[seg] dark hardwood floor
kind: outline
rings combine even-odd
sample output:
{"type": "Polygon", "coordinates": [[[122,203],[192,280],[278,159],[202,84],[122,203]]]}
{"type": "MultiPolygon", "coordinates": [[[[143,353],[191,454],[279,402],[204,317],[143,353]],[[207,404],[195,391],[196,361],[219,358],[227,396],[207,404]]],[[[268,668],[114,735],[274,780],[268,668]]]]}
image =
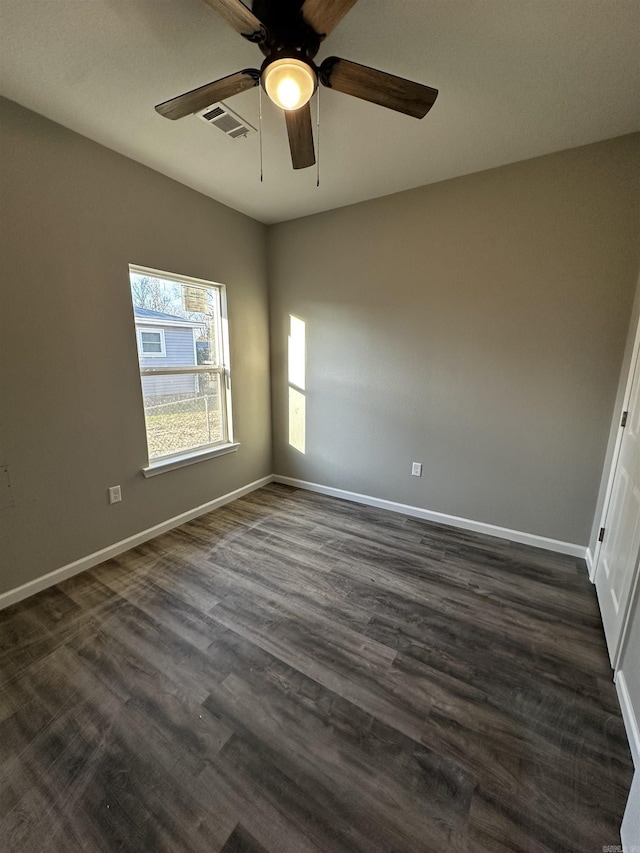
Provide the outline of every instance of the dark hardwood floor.
{"type": "Polygon", "coordinates": [[[271,485],[0,613],[0,851],[176,851],[221,853],[437,853],[590,853],[620,842],[618,831],[633,771],[607,657],[595,595],[582,561],[281,486],[271,485]]]}

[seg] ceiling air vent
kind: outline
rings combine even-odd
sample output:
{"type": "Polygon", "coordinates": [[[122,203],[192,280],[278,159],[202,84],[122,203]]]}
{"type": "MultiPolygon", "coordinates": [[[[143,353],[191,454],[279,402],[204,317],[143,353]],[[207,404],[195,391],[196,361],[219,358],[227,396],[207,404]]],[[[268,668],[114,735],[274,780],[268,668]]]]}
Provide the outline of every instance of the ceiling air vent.
{"type": "Polygon", "coordinates": [[[245,120],[222,103],[218,103],[209,106],[204,110],[196,114],[206,123],[216,127],[234,139],[246,137],[248,134],[256,132],[256,129],[245,120]]]}

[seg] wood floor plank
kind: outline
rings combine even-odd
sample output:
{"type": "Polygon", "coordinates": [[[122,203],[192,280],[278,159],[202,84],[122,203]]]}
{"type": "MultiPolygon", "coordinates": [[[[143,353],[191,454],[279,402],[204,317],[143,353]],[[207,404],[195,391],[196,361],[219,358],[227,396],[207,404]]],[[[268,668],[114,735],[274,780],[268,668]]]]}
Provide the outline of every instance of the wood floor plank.
{"type": "MultiPolygon", "coordinates": [[[[149,660],[173,682],[183,690],[185,695],[202,700],[206,697],[208,684],[223,679],[228,673],[218,669],[215,660],[190,644],[161,623],[151,618],[143,611],[127,603],[120,608],[118,618],[110,620],[104,627],[105,632],[114,637],[135,653],[140,654],[149,660]]],[[[211,633],[211,639],[215,638],[215,632],[225,630],[218,625],[211,633]]]]}
{"type": "Polygon", "coordinates": [[[221,549],[209,558],[212,576],[221,600],[226,595],[244,594],[250,597],[258,593],[266,595],[280,594],[316,613],[330,613],[333,619],[356,628],[363,626],[370,619],[370,609],[349,597],[354,585],[325,572],[311,568],[302,560],[281,559],[265,548],[260,550],[259,557],[237,544],[233,549],[221,549]]]}
{"type": "Polygon", "coordinates": [[[0,850],[10,853],[140,851],[146,853],[492,853],[584,853],[617,844],[632,768],[594,594],[581,560],[272,483],[0,613],[0,850]]]}
{"type": "MultiPolygon", "coordinates": [[[[389,722],[408,736],[419,742],[425,718],[428,716],[431,706],[429,695],[417,685],[408,685],[404,691],[398,689],[397,679],[389,677],[389,664],[394,655],[393,650],[370,649],[370,655],[359,654],[352,644],[342,645],[321,632],[310,632],[309,627],[299,622],[289,621],[273,607],[263,608],[256,617],[260,606],[239,598],[234,600],[224,599],[212,612],[214,618],[283,662],[294,666],[301,672],[384,722],[389,722]]],[[[366,652],[367,646],[362,642],[361,651],[366,652]]]]}
{"type": "Polygon", "coordinates": [[[437,609],[454,626],[461,621],[511,642],[524,644],[538,654],[552,658],[559,651],[565,666],[572,665],[584,672],[591,672],[594,661],[598,662],[600,672],[603,665],[603,641],[600,628],[590,624],[573,624],[548,613],[545,608],[536,604],[534,599],[523,605],[512,602],[508,605],[496,596],[461,588],[457,583],[447,584],[444,579],[427,581],[406,571],[406,565],[401,572],[389,567],[393,562],[374,565],[365,557],[363,565],[353,560],[341,562],[332,570],[333,574],[351,581],[364,580],[379,609],[394,608],[398,599],[437,609]]]}
{"type": "Polygon", "coordinates": [[[222,849],[221,853],[268,853],[264,847],[255,840],[241,824],[238,824],[222,849]]]}
{"type": "Polygon", "coordinates": [[[409,739],[287,667],[275,665],[258,677],[250,673],[251,683],[231,674],[204,703],[208,709],[232,718],[244,742],[253,743],[255,753],[278,765],[304,792],[309,803],[315,802],[322,813],[331,813],[347,830],[353,843],[358,836],[361,849],[367,850],[370,829],[389,847],[403,843],[409,850],[419,845],[425,833],[431,835],[433,841],[453,849],[464,849],[464,831],[473,788],[472,780],[451,762],[443,762],[433,752],[421,748],[409,739]],[[415,815],[414,821],[408,826],[400,816],[410,809],[415,815]],[[260,712],[260,702],[268,703],[271,712],[266,716],[260,712]],[[321,704],[323,715],[313,713],[314,704],[321,704]]]}

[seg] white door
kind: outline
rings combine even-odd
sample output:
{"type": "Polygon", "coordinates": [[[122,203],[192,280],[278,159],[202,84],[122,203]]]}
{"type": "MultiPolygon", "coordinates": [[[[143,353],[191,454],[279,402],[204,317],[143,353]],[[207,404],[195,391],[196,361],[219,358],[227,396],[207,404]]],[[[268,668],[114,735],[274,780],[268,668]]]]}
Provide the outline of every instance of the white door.
{"type": "Polygon", "coordinates": [[[638,568],[640,549],[640,350],[632,367],[631,389],[628,396],[627,411],[623,418],[624,425],[608,508],[604,523],[604,534],[597,561],[595,581],[609,653],[612,665],[616,664],[620,641],[638,568]]]}

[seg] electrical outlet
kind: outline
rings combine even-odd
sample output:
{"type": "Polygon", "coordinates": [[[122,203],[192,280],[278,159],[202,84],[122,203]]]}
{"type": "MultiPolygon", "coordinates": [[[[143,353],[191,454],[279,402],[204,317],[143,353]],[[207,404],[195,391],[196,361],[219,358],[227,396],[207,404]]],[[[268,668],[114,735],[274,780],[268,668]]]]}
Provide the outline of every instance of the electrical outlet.
{"type": "Polygon", "coordinates": [[[422,463],[418,462],[413,462],[411,472],[412,476],[421,477],[422,475],[422,463]]]}
{"type": "Polygon", "coordinates": [[[122,500],[121,489],[121,485],[117,485],[108,488],[109,500],[110,504],[114,504],[122,500]]]}

